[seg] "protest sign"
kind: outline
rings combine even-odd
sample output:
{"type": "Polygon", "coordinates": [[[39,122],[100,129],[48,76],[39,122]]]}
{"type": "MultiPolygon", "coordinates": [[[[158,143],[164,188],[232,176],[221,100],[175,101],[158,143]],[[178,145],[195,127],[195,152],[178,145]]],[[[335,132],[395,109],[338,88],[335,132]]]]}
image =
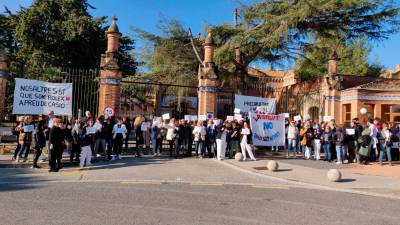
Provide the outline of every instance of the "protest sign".
{"type": "Polygon", "coordinates": [[[323,119],[324,122],[330,122],[332,118],[330,117],[332,116],[324,116],[323,119]]]}
{"type": "Polygon", "coordinates": [[[189,121],[191,120],[191,115],[184,115],[184,120],[189,121]]]}
{"type": "Polygon", "coordinates": [[[147,131],[149,126],[148,123],[144,122],[143,122],[141,126],[141,131],[147,131]]]}
{"type": "Polygon", "coordinates": [[[205,115],[199,115],[198,119],[199,117],[199,121],[206,121],[207,120],[207,116],[205,115]]]}
{"type": "Polygon", "coordinates": [[[29,132],[33,132],[34,130],[34,126],[32,125],[26,125],[23,127],[24,131],[24,132],[29,133],[29,132]]]}
{"type": "Polygon", "coordinates": [[[154,117],[153,120],[153,124],[161,124],[161,117],[154,117]]]}
{"type": "Polygon", "coordinates": [[[19,78],[15,78],[14,98],[13,103],[13,109],[12,113],[15,114],[43,115],[47,115],[51,111],[53,111],[55,115],[72,115],[72,83],[53,83],[45,82],[37,80],[32,80],[19,78]]]}
{"type": "Polygon", "coordinates": [[[259,114],[249,113],[250,122],[252,133],[253,144],[257,146],[285,146],[285,118],[283,114],[277,115],[271,115],[259,114]]]}
{"type": "Polygon", "coordinates": [[[299,115],[295,116],[294,115],[294,120],[297,121],[301,121],[302,119],[303,118],[299,115]]]}
{"type": "Polygon", "coordinates": [[[233,121],[234,120],[234,116],[227,116],[226,120],[229,122],[233,121]]]}
{"type": "Polygon", "coordinates": [[[167,114],[163,114],[162,117],[165,121],[166,120],[170,119],[170,117],[169,113],[165,113],[167,114]]]}
{"type": "Polygon", "coordinates": [[[207,118],[207,120],[212,120],[214,117],[214,113],[212,112],[207,112],[207,116],[206,114],[207,118]]]}
{"type": "MultiPolygon", "coordinates": [[[[235,95],[235,107],[236,109],[240,109],[239,113],[243,113],[242,114],[245,119],[248,115],[248,112],[251,112],[256,113],[257,109],[257,107],[261,107],[266,114],[275,114],[276,106],[276,100],[272,98],[265,98],[250,96],[239,95],[235,95]]],[[[237,114],[236,111],[235,114],[237,114]]]]}
{"type": "Polygon", "coordinates": [[[241,111],[239,108],[235,108],[234,110],[234,114],[240,114],[240,110],[241,111]]]}
{"type": "Polygon", "coordinates": [[[197,115],[191,115],[190,117],[190,121],[197,121],[198,119],[197,115]]]}
{"type": "Polygon", "coordinates": [[[288,113],[284,113],[285,118],[289,118],[290,116],[290,114],[288,113]]]}
{"type": "Polygon", "coordinates": [[[346,129],[346,134],[349,135],[355,135],[355,129],[346,129]]]}
{"type": "Polygon", "coordinates": [[[220,120],[213,120],[213,124],[216,126],[218,126],[220,124],[220,120]]]}
{"type": "Polygon", "coordinates": [[[243,119],[241,114],[235,114],[234,119],[234,120],[241,121],[243,119]]]}

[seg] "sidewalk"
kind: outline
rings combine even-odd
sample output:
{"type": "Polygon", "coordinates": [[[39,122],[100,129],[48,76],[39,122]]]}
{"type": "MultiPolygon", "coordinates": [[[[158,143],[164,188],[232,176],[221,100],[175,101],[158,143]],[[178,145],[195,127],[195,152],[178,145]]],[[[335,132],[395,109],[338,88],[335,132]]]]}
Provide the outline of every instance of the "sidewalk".
{"type": "MultiPolygon", "coordinates": [[[[285,160],[277,160],[279,164],[279,170],[275,172],[267,170],[266,166],[269,159],[264,158],[257,161],[244,161],[240,162],[233,160],[225,160],[223,162],[238,169],[249,172],[274,177],[296,183],[309,184],[316,186],[323,187],[340,191],[376,196],[400,199],[400,164],[394,164],[394,166],[390,166],[386,165],[382,166],[378,165],[374,165],[360,166],[356,165],[339,168],[342,173],[342,182],[330,182],[327,178],[327,173],[329,169],[318,169],[294,164],[294,163],[282,162],[285,160]]],[[[337,164],[328,164],[326,165],[331,165],[331,168],[337,168],[337,164]]],[[[310,163],[321,163],[314,161],[310,161],[310,163]]],[[[291,161],[295,162],[296,160],[291,161]]]]}

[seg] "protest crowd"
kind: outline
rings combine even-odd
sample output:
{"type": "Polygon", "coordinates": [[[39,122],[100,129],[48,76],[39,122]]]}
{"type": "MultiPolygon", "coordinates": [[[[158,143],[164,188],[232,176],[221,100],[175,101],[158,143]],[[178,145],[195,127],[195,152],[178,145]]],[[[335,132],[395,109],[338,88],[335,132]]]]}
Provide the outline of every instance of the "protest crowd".
{"type": "MultiPolygon", "coordinates": [[[[159,157],[166,153],[170,157],[175,158],[195,156],[197,158],[214,158],[221,160],[234,157],[236,153],[241,152],[245,161],[248,157],[252,160],[256,160],[253,151],[253,134],[248,119],[206,120],[193,120],[155,117],[151,119],[140,116],[133,119],[129,118],[117,118],[100,116],[94,119],[89,111],[85,112],[85,117],[79,119],[55,117],[51,110],[46,117],[34,123],[31,116],[24,116],[15,129],[18,139],[18,144],[13,157],[16,162],[26,161],[32,146],[34,154],[32,168],[40,168],[38,160],[49,160],[49,172],[58,172],[62,167],[63,152],[68,152],[70,162],[79,162],[80,168],[91,165],[93,158],[105,160],[120,160],[122,154],[134,153],[137,158],[145,154],[155,157],[159,157]],[[131,148],[128,144],[134,139],[135,146],[131,148]]],[[[272,146],[272,151],[287,151],[287,158],[295,158],[307,160],[322,160],[339,164],[346,163],[356,163],[365,164],[378,160],[381,164],[384,160],[390,163],[399,159],[400,125],[392,126],[386,123],[380,123],[378,119],[368,121],[364,128],[356,117],[348,126],[338,126],[334,120],[318,123],[311,120],[303,121],[285,120],[285,146],[272,146]]]]}

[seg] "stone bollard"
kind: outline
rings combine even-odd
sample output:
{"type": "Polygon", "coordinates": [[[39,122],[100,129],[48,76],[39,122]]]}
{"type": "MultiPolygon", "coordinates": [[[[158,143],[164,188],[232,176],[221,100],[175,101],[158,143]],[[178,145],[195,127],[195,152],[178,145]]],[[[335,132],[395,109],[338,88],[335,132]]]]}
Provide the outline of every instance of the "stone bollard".
{"type": "Polygon", "coordinates": [[[242,161],[243,160],[243,156],[242,153],[238,152],[240,153],[236,153],[235,156],[235,160],[238,161],[242,161]]]}
{"type": "Polygon", "coordinates": [[[277,171],[279,167],[279,166],[278,162],[274,160],[269,160],[267,166],[268,170],[273,171],[277,171]]]}
{"type": "Polygon", "coordinates": [[[337,169],[330,169],[327,174],[328,180],[332,182],[337,182],[341,180],[341,176],[342,176],[341,172],[337,169]]]}

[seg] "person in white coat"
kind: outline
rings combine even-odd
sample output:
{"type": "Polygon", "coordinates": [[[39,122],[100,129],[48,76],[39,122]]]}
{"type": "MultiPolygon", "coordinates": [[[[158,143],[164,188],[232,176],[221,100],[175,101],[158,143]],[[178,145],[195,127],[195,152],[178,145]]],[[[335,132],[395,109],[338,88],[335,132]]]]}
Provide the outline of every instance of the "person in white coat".
{"type": "Polygon", "coordinates": [[[194,136],[195,148],[195,155],[197,159],[199,150],[200,148],[200,156],[201,158],[206,157],[205,145],[206,137],[206,131],[205,127],[201,121],[199,121],[193,131],[194,136]]]}
{"type": "Polygon", "coordinates": [[[240,142],[243,158],[244,162],[246,159],[246,150],[249,155],[251,159],[251,160],[256,161],[256,159],[253,154],[251,145],[252,143],[252,133],[247,122],[244,122],[243,127],[241,131],[241,144],[240,142]]]}
{"type": "Polygon", "coordinates": [[[215,129],[216,129],[216,136],[217,154],[217,159],[219,160],[223,160],[225,157],[226,148],[227,144],[226,140],[227,136],[227,133],[225,125],[225,124],[220,123],[222,124],[217,125],[215,129]]]}
{"type": "Polygon", "coordinates": [[[113,150],[114,154],[112,160],[121,159],[120,155],[122,151],[122,149],[123,141],[125,140],[127,131],[126,127],[123,122],[123,120],[122,118],[118,118],[118,123],[114,125],[112,133],[113,135],[113,150]]]}

